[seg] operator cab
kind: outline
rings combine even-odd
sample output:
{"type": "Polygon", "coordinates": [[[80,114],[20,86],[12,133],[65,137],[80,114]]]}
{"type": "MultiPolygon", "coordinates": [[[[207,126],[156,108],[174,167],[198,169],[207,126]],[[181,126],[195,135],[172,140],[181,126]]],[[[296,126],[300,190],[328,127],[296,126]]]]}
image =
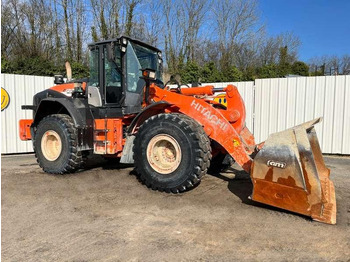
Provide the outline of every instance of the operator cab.
{"type": "Polygon", "coordinates": [[[163,86],[162,77],[162,59],[160,50],[140,41],[126,37],[94,43],[89,45],[90,53],[90,75],[87,92],[90,105],[98,109],[99,113],[109,117],[117,117],[129,114],[139,113],[142,109],[143,92],[145,86],[145,82],[142,78],[142,69],[153,69],[156,73],[156,82],[159,86],[163,86]]]}

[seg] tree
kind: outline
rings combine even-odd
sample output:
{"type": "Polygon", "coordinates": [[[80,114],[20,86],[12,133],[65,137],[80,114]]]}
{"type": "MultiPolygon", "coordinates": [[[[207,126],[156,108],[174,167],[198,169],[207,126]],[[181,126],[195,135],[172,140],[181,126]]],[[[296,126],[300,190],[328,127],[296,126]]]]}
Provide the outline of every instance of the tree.
{"type": "Polygon", "coordinates": [[[341,62],[340,69],[342,74],[346,75],[350,75],[350,55],[343,55],[341,58],[341,62]]]}
{"type": "Polygon", "coordinates": [[[275,78],[280,77],[280,72],[278,66],[275,64],[268,64],[270,65],[265,65],[257,69],[257,78],[275,78]]]}
{"type": "Polygon", "coordinates": [[[218,82],[222,81],[222,76],[220,72],[218,70],[214,62],[211,61],[211,62],[206,63],[201,70],[201,82],[209,83],[218,82]]]}
{"type": "Polygon", "coordinates": [[[53,74],[56,70],[60,71],[66,59],[69,59],[72,65],[77,62],[75,70],[81,75],[86,74],[85,68],[88,58],[87,42],[116,38],[124,34],[155,46],[164,51],[164,67],[167,74],[180,74],[185,82],[197,81],[199,77],[205,82],[252,80],[258,77],[281,77],[287,74],[309,75],[350,74],[350,55],[336,56],[330,55],[309,59],[309,71],[306,64],[298,60],[298,54],[301,43],[298,37],[289,32],[283,32],[275,36],[269,36],[266,32],[264,24],[260,22],[257,0],[156,0],[152,1],[130,0],[51,0],[3,0],[1,8],[1,25],[2,35],[1,42],[2,68],[3,72],[23,72],[35,74],[53,74]]]}
{"type": "Polygon", "coordinates": [[[222,72],[222,79],[220,80],[227,82],[232,82],[239,81],[243,80],[243,74],[237,67],[233,66],[231,66],[231,67],[222,72]]]}
{"type": "Polygon", "coordinates": [[[152,1],[141,7],[143,12],[138,13],[137,21],[135,18],[133,21],[133,25],[132,36],[138,39],[141,39],[147,43],[153,46],[160,46],[164,44],[163,40],[164,38],[164,16],[161,10],[162,6],[161,1],[152,1]],[[151,17],[151,19],[148,18],[151,17]]]}
{"type": "Polygon", "coordinates": [[[237,52],[241,49],[238,47],[243,47],[246,42],[251,38],[253,32],[257,32],[254,27],[258,21],[257,10],[257,2],[254,0],[219,0],[213,7],[213,12],[215,16],[219,43],[220,55],[219,61],[221,70],[225,70],[231,67],[236,62],[235,59],[237,52]]]}
{"type": "Polygon", "coordinates": [[[84,78],[88,76],[89,76],[89,69],[87,65],[77,62],[73,62],[71,65],[73,76],[74,79],[84,78]]]}
{"type": "Polygon", "coordinates": [[[90,0],[92,10],[93,22],[91,29],[92,34],[91,35],[94,41],[104,39],[104,40],[114,38],[118,36],[121,32],[120,19],[121,19],[119,14],[124,11],[125,7],[120,0],[116,0],[112,1],[106,0],[90,0]]]}
{"type": "Polygon", "coordinates": [[[136,7],[141,1],[139,0],[129,0],[127,3],[127,12],[126,17],[127,17],[125,33],[127,36],[131,36],[133,25],[134,12],[136,7]]]}
{"type": "Polygon", "coordinates": [[[300,39],[292,33],[286,32],[287,33],[282,33],[274,37],[263,37],[259,42],[258,53],[256,61],[258,66],[262,66],[271,64],[275,64],[279,62],[280,52],[283,47],[288,46],[288,57],[286,62],[291,63],[295,62],[297,59],[298,51],[301,44],[300,39]]]}
{"type": "Polygon", "coordinates": [[[308,76],[309,74],[309,66],[305,63],[301,61],[297,61],[293,63],[291,67],[291,73],[297,75],[304,76],[308,76]]]}
{"type": "Polygon", "coordinates": [[[327,55],[319,57],[314,57],[309,60],[309,65],[311,74],[314,75],[324,75],[345,74],[350,74],[350,55],[344,54],[346,55],[341,56],[331,55],[327,55]]]}
{"type": "Polygon", "coordinates": [[[30,75],[49,76],[53,76],[54,74],[61,73],[63,68],[62,69],[54,65],[52,61],[39,56],[37,57],[20,57],[15,59],[11,64],[11,68],[8,73],[17,74],[30,75]]]}
{"type": "Polygon", "coordinates": [[[278,66],[279,72],[279,76],[282,77],[290,73],[291,67],[290,61],[290,57],[288,53],[288,46],[285,46],[280,48],[279,61],[278,66]]]}
{"type": "Polygon", "coordinates": [[[196,47],[200,28],[203,24],[205,15],[208,10],[208,0],[186,0],[182,1],[178,0],[162,0],[162,8],[164,12],[165,20],[165,54],[168,66],[170,72],[176,73],[179,65],[191,60],[195,60],[196,47]]]}
{"type": "Polygon", "coordinates": [[[200,75],[200,67],[196,63],[192,61],[188,61],[182,68],[180,72],[181,80],[182,83],[186,84],[199,81],[200,75]]]}
{"type": "Polygon", "coordinates": [[[68,19],[68,0],[62,0],[62,4],[64,13],[65,33],[66,39],[66,49],[67,47],[66,59],[70,60],[71,61],[73,57],[72,49],[71,45],[70,36],[70,28],[68,19]]]}

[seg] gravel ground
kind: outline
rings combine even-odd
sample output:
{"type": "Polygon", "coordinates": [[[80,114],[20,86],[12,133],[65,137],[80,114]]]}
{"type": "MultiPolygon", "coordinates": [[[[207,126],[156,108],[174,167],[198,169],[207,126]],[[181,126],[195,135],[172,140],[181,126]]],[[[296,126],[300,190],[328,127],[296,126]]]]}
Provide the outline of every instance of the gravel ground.
{"type": "Polygon", "coordinates": [[[207,175],[198,187],[188,192],[178,195],[162,193],[150,190],[140,183],[133,174],[132,167],[98,166],[91,161],[90,169],[70,175],[47,175],[39,168],[33,155],[2,156],[1,178],[2,222],[2,261],[237,261],[350,261],[350,158],[340,157],[326,157],[326,163],[331,170],[331,177],[335,184],[337,203],[337,225],[328,225],[312,221],[309,218],[253,202],[247,199],[252,189],[249,176],[240,171],[233,171],[229,174],[213,176],[207,175]]]}

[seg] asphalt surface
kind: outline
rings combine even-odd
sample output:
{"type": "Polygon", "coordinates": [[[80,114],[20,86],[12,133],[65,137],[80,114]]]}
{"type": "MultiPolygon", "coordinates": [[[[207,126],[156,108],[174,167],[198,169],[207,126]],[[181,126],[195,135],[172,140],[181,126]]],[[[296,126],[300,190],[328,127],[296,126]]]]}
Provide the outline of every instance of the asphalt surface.
{"type": "Polygon", "coordinates": [[[132,167],[119,167],[104,163],[98,159],[91,161],[89,169],[68,175],[47,175],[39,168],[33,155],[2,156],[1,174],[2,226],[1,251],[2,261],[244,261],[350,261],[350,157],[326,157],[326,163],[331,170],[331,179],[334,181],[337,201],[337,225],[329,225],[316,222],[306,217],[253,202],[247,199],[253,189],[248,175],[241,171],[233,170],[226,174],[205,176],[199,186],[188,192],[177,195],[152,191],[140,183],[132,171],[132,167]]]}

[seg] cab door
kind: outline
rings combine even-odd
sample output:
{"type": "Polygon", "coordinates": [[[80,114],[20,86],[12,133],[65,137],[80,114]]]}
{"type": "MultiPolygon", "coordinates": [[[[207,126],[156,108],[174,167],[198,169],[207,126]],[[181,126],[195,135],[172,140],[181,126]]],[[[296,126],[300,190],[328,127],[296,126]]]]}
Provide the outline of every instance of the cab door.
{"type": "Polygon", "coordinates": [[[121,107],[124,94],[122,82],[123,80],[121,68],[122,68],[121,63],[121,53],[119,48],[115,48],[115,57],[114,61],[109,61],[107,58],[107,49],[104,45],[103,52],[103,62],[104,66],[103,70],[104,74],[104,105],[107,107],[121,107]]]}

